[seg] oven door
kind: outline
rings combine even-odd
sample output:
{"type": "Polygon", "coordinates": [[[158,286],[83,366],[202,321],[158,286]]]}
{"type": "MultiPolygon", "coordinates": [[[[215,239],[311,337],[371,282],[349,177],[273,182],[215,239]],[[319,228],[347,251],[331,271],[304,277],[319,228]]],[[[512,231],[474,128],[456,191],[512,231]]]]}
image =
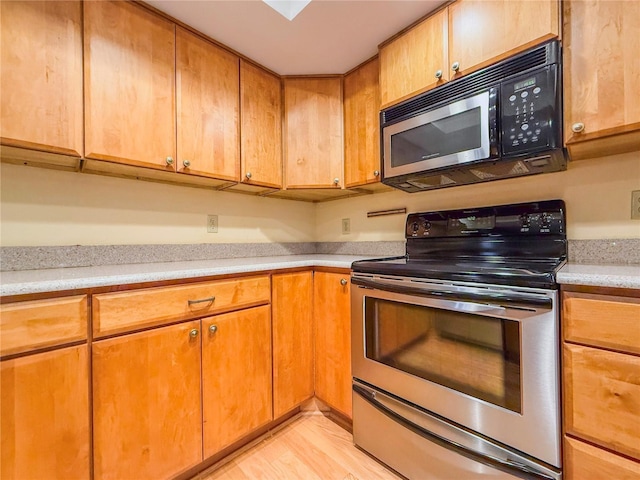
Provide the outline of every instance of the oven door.
{"type": "Polygon", "coordinates": [[[472,97],[456,101],[447,105],[395,123],[382,128],[384,177],[389,178],[414,173],[420,173],[432,170],[489,158],[496,141],[495,128],[490,128],[495,122],[496,89],[492,89],[472,97]]]}
{"type": "MultiPolygon", "coordinates": [[[[561,467],[559,396],[559,333],[556,291],[463,283],[454,285],[405,277],[389,277],[353,273],[352,278],[352,368],[354,378],[492,439],[556,467],[561,467]]],[[[358,414],[354,408],[354,422],[358,414]]]]}

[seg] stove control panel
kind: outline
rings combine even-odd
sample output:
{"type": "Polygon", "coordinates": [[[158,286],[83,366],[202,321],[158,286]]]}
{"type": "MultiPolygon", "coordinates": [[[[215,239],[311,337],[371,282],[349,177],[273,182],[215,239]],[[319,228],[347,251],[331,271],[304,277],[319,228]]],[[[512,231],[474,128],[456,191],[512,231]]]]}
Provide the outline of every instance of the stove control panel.
{"type": "Polygon", "coordinates": [[[559,200],[546,201],[472,209],[417,213],[408,215],[405,234],[406,238],[452,237],[505,235],[514,236],[537,235],[566,235],[565,205],[563,201],[559,200]]]}

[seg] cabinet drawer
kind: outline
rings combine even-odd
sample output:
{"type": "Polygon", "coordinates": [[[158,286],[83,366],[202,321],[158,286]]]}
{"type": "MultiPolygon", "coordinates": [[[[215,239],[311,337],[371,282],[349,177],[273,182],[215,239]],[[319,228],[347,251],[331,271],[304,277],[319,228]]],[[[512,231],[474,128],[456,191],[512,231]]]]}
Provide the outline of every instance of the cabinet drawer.
{"type": "Polygon", "coordinates": [[[563,353],[564,371],[565,431],[569,434],[580,437],[615,451],[640,459],[640,443],[637,436],[640,431],[640,357],[575,345],[565,344],[563,353]]]}
{"type": "Polygon", "coordinates": [[[93,330],[94,338],[140,328],[205,316],[268,303],[270,299],[270,280],[268,276],[231,280],[225,280],[206,282],[174,287],[162,287],[94,295],[93,300],[93,330]]]}
{"type": "Polygon", "coordinates": [[[4,304],[0,306],[0,335],[2,339],[0,346],[0,352],[2,356],[30,351],[41,348],[87,339],[87,298],[84,294],[78,296],[4,304]]]}
{"type": "Polygon", "coordinates": [[[605,479],[628,480],[640,480],[640,463],[611,453],[569,437],[565,437],[565,472],[567,480],[600,480],[605,479]]]}
{"type": "Polygon", "coordinates": [[[564,339],[568,341],[618,350],[631,353],[640,354],[640,299],[635,298],[617,297],[590,294],[570,293],[564,293],[563,300],[563,317],[564,339]]]}

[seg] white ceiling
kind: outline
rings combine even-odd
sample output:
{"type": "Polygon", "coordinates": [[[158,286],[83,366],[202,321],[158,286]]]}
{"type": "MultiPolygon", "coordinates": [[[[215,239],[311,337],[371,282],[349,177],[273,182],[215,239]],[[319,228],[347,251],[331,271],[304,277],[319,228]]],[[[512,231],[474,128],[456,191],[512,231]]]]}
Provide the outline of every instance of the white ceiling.
{"type": "Polygon", "coordinates": [[[442,4],[444,0],[313,0],[293,21],[289,21],[260,0],[146,0],[149,4],[281,75],[310,74],[339,74],[344,73],[376,54],[377,45],[442,4]]]}

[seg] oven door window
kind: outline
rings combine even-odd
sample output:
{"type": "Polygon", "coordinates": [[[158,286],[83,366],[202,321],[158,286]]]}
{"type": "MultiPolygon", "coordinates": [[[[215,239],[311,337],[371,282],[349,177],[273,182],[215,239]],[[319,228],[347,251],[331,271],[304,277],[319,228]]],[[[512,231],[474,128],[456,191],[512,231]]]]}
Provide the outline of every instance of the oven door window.
{"type": "Polygon", "coordinates": [[[440,309],[366,297],[365,302],[365,354],[367,358],[413,375],[521,414],[521,409],[520,325],[517,321],[461,312],[440,309]]]}

